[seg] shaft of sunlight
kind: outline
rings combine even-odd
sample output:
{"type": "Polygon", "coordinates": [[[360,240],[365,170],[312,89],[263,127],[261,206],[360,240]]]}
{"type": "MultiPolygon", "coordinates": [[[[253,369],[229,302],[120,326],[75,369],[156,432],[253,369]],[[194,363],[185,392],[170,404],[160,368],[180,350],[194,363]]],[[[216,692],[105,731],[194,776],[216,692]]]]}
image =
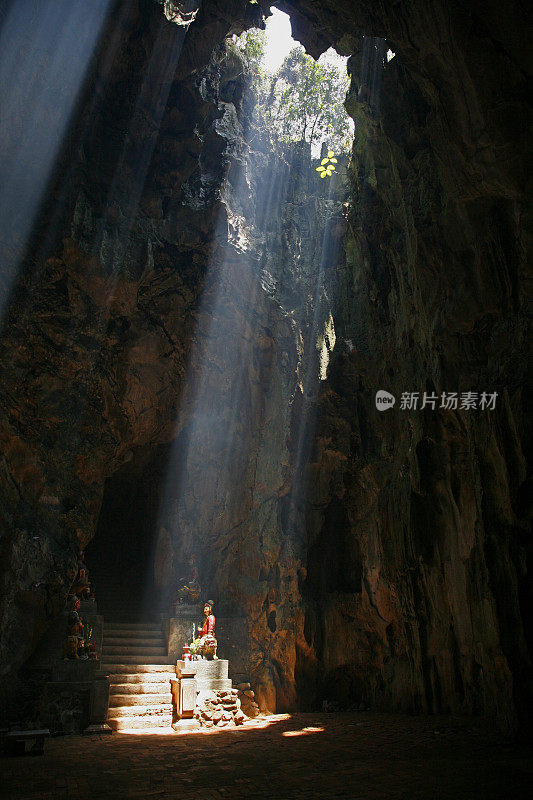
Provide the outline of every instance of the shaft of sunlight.
{"type": "MultiPolygon", "coordinates": [[[[181,400],[178,423],[179,435],[175,441],[167,476],[161,524],[172,530],[178,551],[178,560],[186,564],[192,552],[202,567],[203,582],[216,583],[216,532],[243,523],[250,512],[250,468],[253,460],[255,478],[259,481],[262,459],[257,450],[265,420],[277,413],[269,405],[269,368],[261,365],[257,350],[257,338],[264,326],[267,313],[260,265],[265,259],[268,243],[266,230],[278,208],[283,208],[291,176],[286,164],[273,158],[261,185],[261,196],[253,212],[250,206],[248,175],[245,160],[236,159],[232,182],[230,206],[245,213],[227,215],[222,209],[215,241],[228,241],[227,245],[215,248],[210,259],[185,386],[185,393],[181,400]],[[247,239],[255,225],[255,245],[247,239]]],[[[253,136],[253,130],[243,130],[246,141],[253,136]]],[[[235,575],[236,585],[241,579],[241,575],[235,575]]]]}
{"type": "MultiPolygon", "coordinates": [[[[293,285],[272,289],[277,283],[290,282],[291,269],[277,277],[268,273],[269,245],[284,233],[288,197],[299,198],[309,192],[309,175],[317,179],[309,143],[295,142],[282,153],[268,151],[269,145],[251,127],[242,131],[242,143],[226,142],[231,161],[230,176],[208,265],[177,419],[176,432],[166,476],[158,528],[172,531],[175,561],[185,572],[191,556],[200,567],[200,584],[215,597],[220,584],[218,547],[230,548],[235,554],[233,584],[237,594],[246,590],[246,575],[240,573],[239,528],[256,523],[252,520],[268,481],[271,495],[282,482],[286,444],[282,437],[269,441],[268,421],[280,414],[270,381],[276,373],[261,364],[258,342],[263,335],[276,346],[276,321],[269,318],[278,291],[294,294],[293,285]],[[254,201],[250,198],[252,186],[261,186],[254,201]]],[[[295,474],[290,498],[288,523],[282,527],[290,540],[296,527],[296,513],[305,488],[302,475],[314,433],[316,394],[320,378],[317,344],[326,324],[331,318],[324,292],[324,273],[335,259],[338,238],[332,241],[330,219],[323,219],[323,207],[334,208],[334,181],[320,202],[310,204],[309,237],[301,244],[316,253],[316,273],[310,278],[311,306],[304,335],[304,353],[300,369],[302,389],[302,414],[297,423],[292,469],[295,474]]],[[[295,44],[290,38],[285,44],[287,52],[295,44]]],[[[273,33],[267,29],[267,51],[273,33]]],[[[294,252],[296,274],[300,255],[294,252]]],[[[287,407],[287,426],[292,411],[287,407]]]]}
{"type": "MultiPolygon", "coordinates": [[[[319,338],[321,323],[321,302],[324,291],[324,278],[327,265],[334,263],[338,255],[339,239],[331,239],[331,227],[327,221],[324,227],[319,262],[315,280],[311,323],[306,333],[304,349],[303,378],[301,386],[301,410],[297,426],[294,462],[294,475],[289,498],[289,510],[286,528],[287,536],[285,543],[287,547],[293,547],[297,538],[298,516],[306,492],[305,471],[306,463],[311,449],[316,425],[316,394],[320,378],[320,364],[316,354],[316,344],[319,338]]],[[[328,188],[328,208],[331,209],[333,196],[333,185],[331,181],[328,188]]]]}
{"type": "MultiPolygon", "coordinates": [[[[1,276],[1,313],[7,309],[9,295],[17,283],[24,252],[39,214],[67,134],[76,137],[70,151],[82,154],[86,141],[102,134],[91,127],[101,116],[101,91],[85,80],[97,52],[99,85],[112,75],[118,52],[123,45],[125,4],[110,15],[111,0],[95,0],[90,5],[78,0],[37,0],[32,6],[30,17],[21,0],[13,1],[0,32],[0,99],[2,107],[2,134],[0,162],[0,245],[9,255],[1,276]],[[80,90],[87,94],[85,109],[71,132],[80,90]]],[[[87,255],[97,255],[105,281],[108,302],[92,325],[93,341],[103,344],[120,275],[137,256],[129,250],[131,242],[142,238],[142,253],[151,245],[136,228],[139,206],[187,30],[171,23],[161,14],[153,35],[153,44],[137,90],[132,112],[124,128],[123,137],[99,217],[87,213],[85,196],[71,191],[79,164],[76,157],[69,162],[58,186],[54,186],[54,200],[39,231],[39,240],[30,253],[35,261],[47,259],[58,231],[69,225],[74,239],[87,255]],[[122,210],[118,221],[112,211],[113,204],[122,210]]],[[[89,395],[81,395],[76,423],[71,429],[73,469],[77,451],[85,435],[86,416],[90,411],[89,395]]],[[[33,314],[33,293],[27,290],[20,299],[20,319],[33,314]]],[[[90,375],[100,359],[100,346],[95,346],[85,367],[90,375]]],[[[65,321],[64,335],[68,338],[77,325],[76,320],[65,321]]],[[[28,275],[28,281],[38,281],[39,269],[28,275]]]]}
{"type": "Polygon", "coordinates": [[[0,277],[0,320],[3,315],[38,211],[89,66],[110,6],[110,0],[35,0],[30,7],[22,0],[16,0],[11,4],[0,31],[0,106],[2,110],[2,135],[0,163],[0,244],[7,254],[0,277]]]}

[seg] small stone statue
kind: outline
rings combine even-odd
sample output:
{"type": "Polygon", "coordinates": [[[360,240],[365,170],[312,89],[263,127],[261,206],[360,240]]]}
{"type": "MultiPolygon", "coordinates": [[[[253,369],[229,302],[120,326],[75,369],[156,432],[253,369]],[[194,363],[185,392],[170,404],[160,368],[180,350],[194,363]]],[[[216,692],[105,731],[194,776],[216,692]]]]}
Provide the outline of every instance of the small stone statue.
{"type": "Polygon", "coordinates": [[[67,634],[63,648],[63,657],[67,659],[77,659],[86,657],[85,652],[84,625],[82,620],[79,615],[80,601],[76,595],[71,595],[71,608],[68,615],[67,622],[67,634]]]}
{"type": "Polygon", "coordinates": [[[198,572],[195,563],[194,556],[191,556],[189,563],[189,573],[188,577],[182,577],[179,581],[180,586],[177,592],[176,605],[193,605],[199,602],[201,591],[198,572]]]}
{"type": "Polygon", "coordinates": [[[204,606],[204,622],[202,626],[198,626],[198,633],[201,635],[193,641],[190,648],[191,654],[196,655],[209,660],[213,659],[217,660],[217,641],[214,634],[215,630],[215,617],[212,612],[214,604],[212,600],[208,600],[204,606]]]}
{"type": "Polygon", "coordinates": [[[78,570],[77,575],[71,590],[77,596],[82,599],[88,599],[91,595],[89,577],[89,573],[84,560],[84,552],[80,551],[78,555],[78,570]]]}

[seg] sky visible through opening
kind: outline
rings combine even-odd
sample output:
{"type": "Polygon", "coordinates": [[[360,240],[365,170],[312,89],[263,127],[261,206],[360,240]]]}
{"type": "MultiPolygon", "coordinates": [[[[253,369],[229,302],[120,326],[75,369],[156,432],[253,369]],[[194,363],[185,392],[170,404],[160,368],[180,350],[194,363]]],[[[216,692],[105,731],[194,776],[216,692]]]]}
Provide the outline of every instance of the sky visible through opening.
{"type": "MultiPolygon", "coordinates": [[[[291,25],[289,16],[275,7],[271,7],[272,15],[266,19],[266,43],[263,67],[269,72],[274,72],[279,69],[284,59],[294,47],[299,46],[298,42],[292,38],[291,25]]],[[[345,70],[347,58],[339,55],[334,49],[331,48],[319,58],[319,63],[329,62],[335,65],[341,73],[345,70]]]]}
{"type": "Polygon", "coordinates": [[[293,47],[297,44],[292,37],[290,19],[288,15],[272,7],[272,16],[266,20],[266,43],[264,61],[263,60],[264,68],[270,72],[275,72],[281,65],[283,61],[293,47]]]}
{"type": "MultiPolygon", "coordinates": [[[[266,21],[266,33],[267,39],[263,64],[264,68],[269,72],[274,72],[279,69],[284,59],[293,47],[299,44],[292,37],[290,17],[286,14],[273,6],[271,10],[272,14],[266,21]]],[[[336,65],[340,70],[345,68],[348,58],[339,55],[334,49],[330,49],[320,57],[319,62],[327,61],[336,65]]],[[[388,61],[395,57],[395,53],[389,48],[386,55],[388,61]]]]}
{"type": "MultiPolygon", "coordinates": [[[[266,72],[273,74],[280,68],[283,62],[293,48],[302,46],[299,42],[292,38],[290,16],[273,6],[270,9],[272,13],[266,20],[266,37],[264,57],[261,65],[266,72]]],[[[346,65],[348,58],[339,55],[332,47],[320,56],[317,63],[335,66],[341,75],[346,74],[346,65]]],[[[320,156],[321,142],[316,140],[312,147],[312,154],[315,159],[320,156]]],[[[353,136],[354,130],[354,122],[347,114],[346,119],[346,125],[353,136]]]]}

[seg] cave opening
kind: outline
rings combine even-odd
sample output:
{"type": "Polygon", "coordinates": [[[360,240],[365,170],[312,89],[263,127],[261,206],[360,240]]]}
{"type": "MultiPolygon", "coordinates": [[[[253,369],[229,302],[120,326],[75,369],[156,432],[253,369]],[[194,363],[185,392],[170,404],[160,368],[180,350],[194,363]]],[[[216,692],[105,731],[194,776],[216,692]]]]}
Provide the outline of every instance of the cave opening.
{"type": "Polygon", "coordinates": [[[252,124],[258,133],[261,128],[268,130],[271,148],[280,152],[289,161],[291,156],[286,147],[293,143],[309,144],[309,158],[320,159],[315,168],[321,178],[331,177],[340,156],[347,160],[352,146],[355,124],[343,105],[351,82],[347,70],[348,57],[342,56],[332,47],[316,59],[307,54],[304,48],[292,35],[290,16],[272,5],[271,13],[264,22],[264,28],[250,28],[240,36],[233,35],[229,42],[239,51],[248,74],[247,79],[256,109],[252,124]]]}
{"type": "Polygon", "coordinates": [[[106,480],[95,536],[86,547],[85,559],[89,572],[91,587],[95,594],[99,610],[108,622],[136,622],[157,620],[159,613],[167,611],[170,576],[173,560],[172,551],[158,527],[158,521],[169,447],[163,446],[152,449],[141,449],[125,464],[106,480]]]}

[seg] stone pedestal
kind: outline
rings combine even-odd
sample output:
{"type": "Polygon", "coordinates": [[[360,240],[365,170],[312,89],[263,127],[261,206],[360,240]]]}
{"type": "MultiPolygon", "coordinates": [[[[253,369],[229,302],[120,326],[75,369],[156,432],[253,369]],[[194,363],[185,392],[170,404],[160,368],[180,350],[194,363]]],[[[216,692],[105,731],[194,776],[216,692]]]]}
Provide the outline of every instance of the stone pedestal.
{"type": "Polygon", "coordinates": [[[82,732],[87,735],[96,734],[111,734],[112,730],[106,722],[109,706],[109,678],[106,676],[97,676],[93,681],[91,690],[90,709],[90,725],[82,732]]]}
{"type": "Polygon", "coordinates": [[[204,659],[196,661],[186,661],[178,660],[176,664],[176,674],[179,680],[182,675],[193,675],[196,681],[197,688],[198,692],[220,689],[232,689],[232,681],[228,678],[229,661],[225,659],[208,660],[204,659]]]}
{"type": "Polygon", "coordinates": [[[176,670],[177,679],[171,679],[171,686],[173,705],[173,728],[176,730],[189,730],[193,727],[198,727],[198,723],[193,719],[194,711],[196,706],[197,690],[197,683],[195,677],[195,670],[188,669],[188,665],[192,662],[181,662],[182,668],[176,670]]]}
{"type": "Polygon", "coordinates": [[[197,681],[196,683],[194,672],[183,668],[179,673],[177,679],[171,679],[171,685],[173,698],[173,702],[176,712],[176,716],[180,719],[193,717],[197,693],[197,681]]]}
{"type": "Polygon", "coordinates": [[[202,659],[197,661],[186,661],[178,660],[176,664],[176,679],[171,680],[173,703],[173,726],[175,730],[189,729],[193,725],[198,728],[200,724],[193,719],[194,711],[196,707],[208,693],[214,690],[232,690],[232,681],[228,677],[228,670],[229,662],[223,659],[217,660],[206,660],[202,659]]]}
{"type": "Polygon", "coordinates": [[[106,721],[109,699],[109,681],[106,675],[99,672],[100,664],[97,660],[80,660],[58,660],[49,672],[49,678],[43,686],[39,704],[41,721],[51,730],[52,734],[110,733],[111,729],[107,726],[106,721]]]}
{"type": "Polygon", "coordinates": [[[196,705],[201,704],[207,695],[214,690],[231,690],[232,686],[232,681],[228,678],[229,661],[225,659],[209,660],[200,659],[202,660],[189,662],[177,661],[176,669],[177,675],[182,668],[193,670],[195,676],[197,687],[197,692],[196,705]]]}

